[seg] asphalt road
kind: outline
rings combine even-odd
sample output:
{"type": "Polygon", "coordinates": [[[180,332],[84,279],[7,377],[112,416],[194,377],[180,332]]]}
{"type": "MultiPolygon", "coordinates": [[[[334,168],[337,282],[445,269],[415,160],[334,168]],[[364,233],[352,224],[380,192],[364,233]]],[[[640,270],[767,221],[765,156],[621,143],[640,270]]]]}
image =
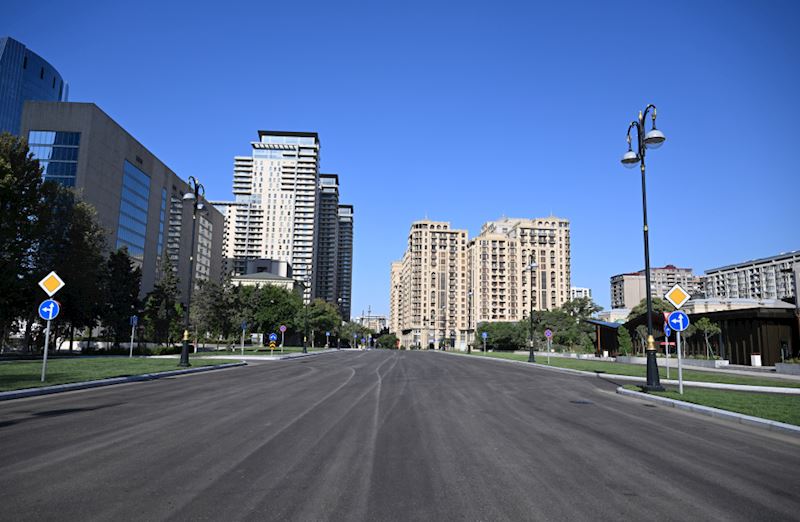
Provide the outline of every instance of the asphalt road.
{"type": "Polygon", "coordinates": [[[518,365],[429,352],[342,352],[342,353],[0,403],[0,520],[398,520],[797,520],[800,516],[800,444],[792,438],[617,396],[612,383],[518,365]]]}

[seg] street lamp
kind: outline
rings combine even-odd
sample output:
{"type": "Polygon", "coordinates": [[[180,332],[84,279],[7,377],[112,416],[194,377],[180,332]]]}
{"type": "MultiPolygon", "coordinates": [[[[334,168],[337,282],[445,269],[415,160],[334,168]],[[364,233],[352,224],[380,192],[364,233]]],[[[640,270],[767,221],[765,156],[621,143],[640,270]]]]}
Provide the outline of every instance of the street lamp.
{"type": "Polygon", "coordinates": [[[471,345],[474,335],[471,335],[472,329],[472,301],[473,291],[469,289],[468,294],[468,314],[467,337],[467,353],[471,355],[471,345]]]}
{"type": "Polygon", "coordinates": [[[621,159],[622,164],[628,168],[633,168],[636,164],[640,164],[642,192],[645,269],[648,338],[647,343],[647,380],[645,389],[651,391],[663,391],[660,381],[656,358],[656,349],[653,335],[652,304],[649,250],[649,231],[647,217],[647,207],[645,173],[645,158],[647,149],[652,149],[660,147],[666,139],[663,133],[656,128],[656,107],[652,104],[648,104],[644,111],[640,111],[637,120],[630,123],[627,133],[628,150],[621,159]],[[632,148],[631,139],[631,131],[635,127],[637,132],[637,147],[635,152],[632,148]],[[650,131],[645,133],[645,125],[647,114],[651,112],[652,126],[650,131]]]}
{"type": "MultiPolygon", "coordinates": [[[[336,335],[337,339],[337,350],[341,348],[341,338],[340,340],[341,332],[341,325],[342,327],[341,323],[337,329],[336,335]]],[[[337,300],[340,315],[341,317],[342,312],[341,308],[342,304],[342,299],[340,296],[337,300]]]]}
{"type": "Polygon", "coordinates": [[[528,362],[535,363],[534,344],[535,340],[534,331],[534,320],[533,311],[534,313],[533,303],[534,299],[533,280],[535,273],[535,269],[539,266],[535,262],[535,256],[532,251],[530,259],[530,263],[527,269],[530,273],[529,280],[530,284],[529,301],[530,340],[529,357],[528,362]]]}
{"type": "Polygon", "coordinates": [[[196,222],[197,211],[205,209],[200,199],[204,194],[204,187],[194,176],[189,176],[189,183],[190,191],[183,195],[183,202],[192,202],[192,220],[189,262],[189,273],[186,306],[184,313],[184,330],[179,367],[190,367],[188,346],[189,340],[189,328],[190,306],[193,287],[196,222]]]}
{"type": "MultiPolygon", "coordinates": [[[[304,315],[303,313],[304,323],[303,340],[302,353],[307,353],[308,324],[308,305],[304,303],[304,315]]],[[[310,276],[306,276],[303,278],[306,288],[310,288],[311,280],[310,276]]],[[[304,293],[305,295],[305,288],[304,293]]]]}

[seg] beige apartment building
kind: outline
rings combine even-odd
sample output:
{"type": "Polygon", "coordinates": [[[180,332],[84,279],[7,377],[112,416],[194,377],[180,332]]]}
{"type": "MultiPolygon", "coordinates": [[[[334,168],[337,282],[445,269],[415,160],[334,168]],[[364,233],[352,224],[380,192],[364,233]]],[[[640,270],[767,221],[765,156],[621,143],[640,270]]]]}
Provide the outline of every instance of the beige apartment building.
{"type": "Polygon", "coordinates": [[[520,219],[504,218],[484,224],[479,235],[467,242],[467,231],[451,229],[447,222],[417,221],[412,224],[407,249],[402,260],[392,263],[390,295],[390,328],[400,339],[403,346],[434,347],[442,344],[464,350],[473,337],[476,325],[482,322],[518,321],[528,316],[530,309],[541,310],[556,308],[570,299],[570,237],[569,220],[552,217],[537,219],[520,219]]]}
{"type": "MultiPolygon", "coordinates": [[[[651,295],[655,298],[661,298],[676,284],[680,284],[691,296],[700,298],[705,296],[705,277],[694,275],[691,268],[680,268],[673,265],[667,265],[663,267],[651,268],[651,295]]],[[[631,309],[640,303],[646,296],[646,285],[645,270],[635,272],[615,275],[610,278],[611,296],[611,309],[624,308],[631,309]]]]}
{"type": "Polygon", "coordinates": [[[467,300],[466,267],[467,231],[452,229],[450,223],[424,220],[412,223],[408,238],[408,246],[402,260],[392,264],[391,282],[390,324],[404,347],[432,348],[442,346],[465,348],[468,337],[466,320],[467,300]]]}

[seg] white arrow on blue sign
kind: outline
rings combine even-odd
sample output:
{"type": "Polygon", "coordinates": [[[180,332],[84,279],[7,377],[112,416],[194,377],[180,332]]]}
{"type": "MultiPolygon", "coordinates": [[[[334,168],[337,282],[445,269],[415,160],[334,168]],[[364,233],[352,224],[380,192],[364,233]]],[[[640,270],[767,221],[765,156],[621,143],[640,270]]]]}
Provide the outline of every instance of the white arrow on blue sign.
{"type": "Polygon", "coordinates": [[[687,329],[690,323],[689,319],[687,314],[682,311],[678,310],[673,312],[669,316],[669,320],[668,322],[675,331],[681,332],[687,329]]]}
{"type": "Polygon", "coordinates": [[[666,337],[670,337],[671,333],[672,333],[668,323],[665,323],[664,326],[663,330],[665,334],[666,337]]]}
{"type": "Polygon", "coordinates": [[[486,332],[482,332],[481,337],[484,339],[488,338],[488,333],[486,332]]]}
{"type": "Polygon", "coordinates": [[[138,316],[136,315],[134,315],[130,317],[130,325],[134,327],[137,326],[138,322],[138,316]]]}
{"type": "Polygon", "coordinates": [[[55,319],[58,315],[60,311],[60,307],[57,301],[50,299],[44,301],[39,305],[38,312],[41,318],[48,321],[55,319]]]}
{"type": "Polygon", "coordinates": [[[272,341],[277,341],[277,334],[273,333],[270,333],[269,336],[269,340],[272,341]]]}

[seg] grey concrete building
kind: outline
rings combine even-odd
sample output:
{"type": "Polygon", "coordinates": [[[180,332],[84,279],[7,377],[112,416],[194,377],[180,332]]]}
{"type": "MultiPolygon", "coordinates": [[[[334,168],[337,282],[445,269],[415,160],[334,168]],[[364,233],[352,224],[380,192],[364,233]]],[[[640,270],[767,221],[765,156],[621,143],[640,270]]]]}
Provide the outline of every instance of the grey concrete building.
{"type": "MultiPolygon", "coordinates": [[[[142,268],[142,295],[150,291],[159,277],[165,255],[169,256],[177,269],[183,296],[188,288],[192,214],[190,205],[184,205],[183,195],[190,190],[188,185],[124,129],[93,103],[25,102],[21,127],[22,135],[28,138],[32,152],[44,168],[44,177],[75,189],[81,198],[96,209],[99,222],[105,230],[109,249],[126,247],[130,255],[142,268]]],[[[197,214],[195,279],[220,279],[222,272],[223,215],[205,200],[204,209],[197,214]]]]}
{"type": "Polygon", "coordinates": [[[795,281],[800,271],[800,251],[791,251],[773,256],[710,269],[705,271],[707,279],[708,297],[719,298],[769,299],[784,299],[795,298],[795,281]]]}
{"type": "Polygon", "coordinates": [[[351,305],[353,258],[354,209],[353,205],[339,205],[338,210],[338,236],[337,259],[337,301],[341,317],[345,321],[349,321],[351,314],[351,305]]]}
{"type": "Polygon", "coordinates": [[[55,101],[67,101],[68,87],[58,71],[39,55],[33,52],[20,42],[10,37],[0,37],[0,133],[7,132],[19,134],[24,102],[28,100],[55,101]]]}
{"type": "MultiPolygon", "coordinates": [[[[701,298],[706,297],[706,277],[693,274],[692,268],[681,268],[674,265],[667,265],[662,267],[652,267],[650,271],[651,285],[651,294],[653,298],[662,298],[676,284],[680,284],[692,297],[701,298]]],[[[615,275],[610,278],[611,305],[613,309],[623,308],[632,309],[644,299],[647,295],[645,271],[640,271],[615,275]]]]}

